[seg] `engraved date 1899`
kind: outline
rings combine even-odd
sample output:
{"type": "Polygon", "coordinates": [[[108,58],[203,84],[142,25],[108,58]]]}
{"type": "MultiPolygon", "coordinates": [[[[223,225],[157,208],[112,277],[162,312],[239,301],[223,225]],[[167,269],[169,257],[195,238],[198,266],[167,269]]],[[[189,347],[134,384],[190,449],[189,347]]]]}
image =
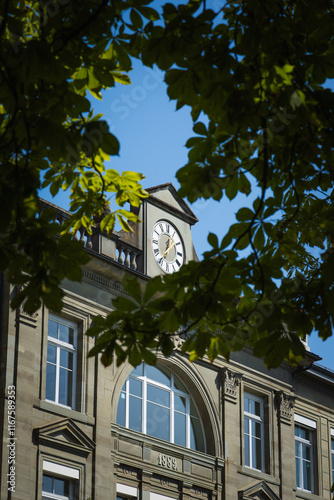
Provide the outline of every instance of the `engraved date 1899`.
{"type": "Polygon", "coordinates": [[[158,465],[164,467],[177,471],[178,470],[176,458],[163,454],[159,454],[158,457],[158,465]]]}

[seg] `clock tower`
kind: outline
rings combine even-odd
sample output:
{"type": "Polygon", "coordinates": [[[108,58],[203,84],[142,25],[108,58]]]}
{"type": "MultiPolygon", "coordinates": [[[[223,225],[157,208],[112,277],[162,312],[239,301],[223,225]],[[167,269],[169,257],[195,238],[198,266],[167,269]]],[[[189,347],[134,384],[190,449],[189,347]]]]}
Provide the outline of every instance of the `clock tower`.
{"type": "Polygon", "coordinates": [[[199,221],[186,202],[178,197],[176,189],[170,182],[159,186],[152,187],[146,190],[149,194],[148,198],[144,199],[139,210],[139,217],[143,221],[138,227],[139,232],[138,237],[138,244],[142,247],[143,253],[143,270],[145,274],[151,277],[161,274],[171,274],[178,271],[182,265],[191,260],[197,259],[193,244],[191,232],[191,226],[199,221]]]}

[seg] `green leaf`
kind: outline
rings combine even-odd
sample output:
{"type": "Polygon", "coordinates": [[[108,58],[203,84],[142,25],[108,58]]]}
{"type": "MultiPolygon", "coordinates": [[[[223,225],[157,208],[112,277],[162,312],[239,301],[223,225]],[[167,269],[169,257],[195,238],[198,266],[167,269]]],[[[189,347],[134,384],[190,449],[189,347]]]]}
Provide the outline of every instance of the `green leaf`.
{"type": "Polygon", "coordinates": [[[215,249],[218,249],[219,245],[219,243],[218,238],[216,234],[210,232],[207,239],[208,239],[208,243],[215,249]]]}
{"type": "Polygon", "coordinates": [[[200,135],[205,136],[208,134],[207,130],[205,126],[202,122],[198,122],[194,125],[193,130],[194,132],[200,135]]]}
{"type": "Polygon", "coordinates": [[[254,215],[254,212],[250,209],[246,207],[242,207],[244,208],[239,209],[236,215],[237,220],[240,221],[251,221],[254,215]]]}
{"type": "Polygon", "coordinates": [[[134,29],[140,29],[143,27],[143,23],[142,18],[136,9],[132,8],[130,12],[130,18],[134,29]]]}
{"type": "Polygon", "coordinates": [[[103,150],[106,153],[110,155],[118,155],[119,153],[120,145],[118,140],[113,134],[109,133],[104,133],[102,142],[100,146],[103,150]]]}
{"type": "Polygon", "coordinates": [[[239,185],[238,184],[238,175],[236,174],[234,174],[232,178],[229,182],[225,190],[225,192],[227,196],[230,200],[234,199],[238,192],[239,185]]]}

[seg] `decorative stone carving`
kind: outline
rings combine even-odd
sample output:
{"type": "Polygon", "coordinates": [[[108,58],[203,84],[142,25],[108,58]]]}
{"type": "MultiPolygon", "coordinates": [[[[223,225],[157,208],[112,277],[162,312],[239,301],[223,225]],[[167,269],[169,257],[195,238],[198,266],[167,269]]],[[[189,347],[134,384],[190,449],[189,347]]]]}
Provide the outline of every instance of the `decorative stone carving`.
{"type": "Polygon", "coordinates": [[[174,335],[172,338],[174,345],[174,349],[177,350],[181,350],[183,344],[184,342],[186,340],[177,335],[174,335]]]}
{"type": "Polygon", "coordinates": [[[237,401],[237,389],[241,382],[242,375],[231,371],[229,368],[225,368],[223,372],[223,395],[224,399],[227,399],[235,404],[237,401]]]}
{"type": "Polygon", "coordinates": [[[286,423],[291,424],[292,414],[293,416],[293,410],[295,403],[296,397],[287,394],[283,391],[279,391],[275,394],[277,394],[279,417],[280,420],[285,422],[286,423]]]}

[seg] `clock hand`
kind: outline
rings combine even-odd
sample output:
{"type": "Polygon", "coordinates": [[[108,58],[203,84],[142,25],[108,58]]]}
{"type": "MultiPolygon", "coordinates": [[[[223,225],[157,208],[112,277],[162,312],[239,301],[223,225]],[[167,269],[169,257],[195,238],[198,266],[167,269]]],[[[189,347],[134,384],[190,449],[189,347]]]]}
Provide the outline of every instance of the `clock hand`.
{"type": "Polygon", "coordinates": [[[167,242],[166,240],[166,246],[164,252],[162,253],[162,257],[166,257],[164,256],[168,253],[169,249],[172,239],[169,235],[167,242]]]}
{"type": "MultiPolygon", "coordinates": [[[[172,244],[169,244],[168,248],[165,251],[162,255],[162,257],[165,257],[173,247],[176,244],[174,240],[172,244]]],[[[170,241],[172,241],[171,239],[170,241]]]]}

